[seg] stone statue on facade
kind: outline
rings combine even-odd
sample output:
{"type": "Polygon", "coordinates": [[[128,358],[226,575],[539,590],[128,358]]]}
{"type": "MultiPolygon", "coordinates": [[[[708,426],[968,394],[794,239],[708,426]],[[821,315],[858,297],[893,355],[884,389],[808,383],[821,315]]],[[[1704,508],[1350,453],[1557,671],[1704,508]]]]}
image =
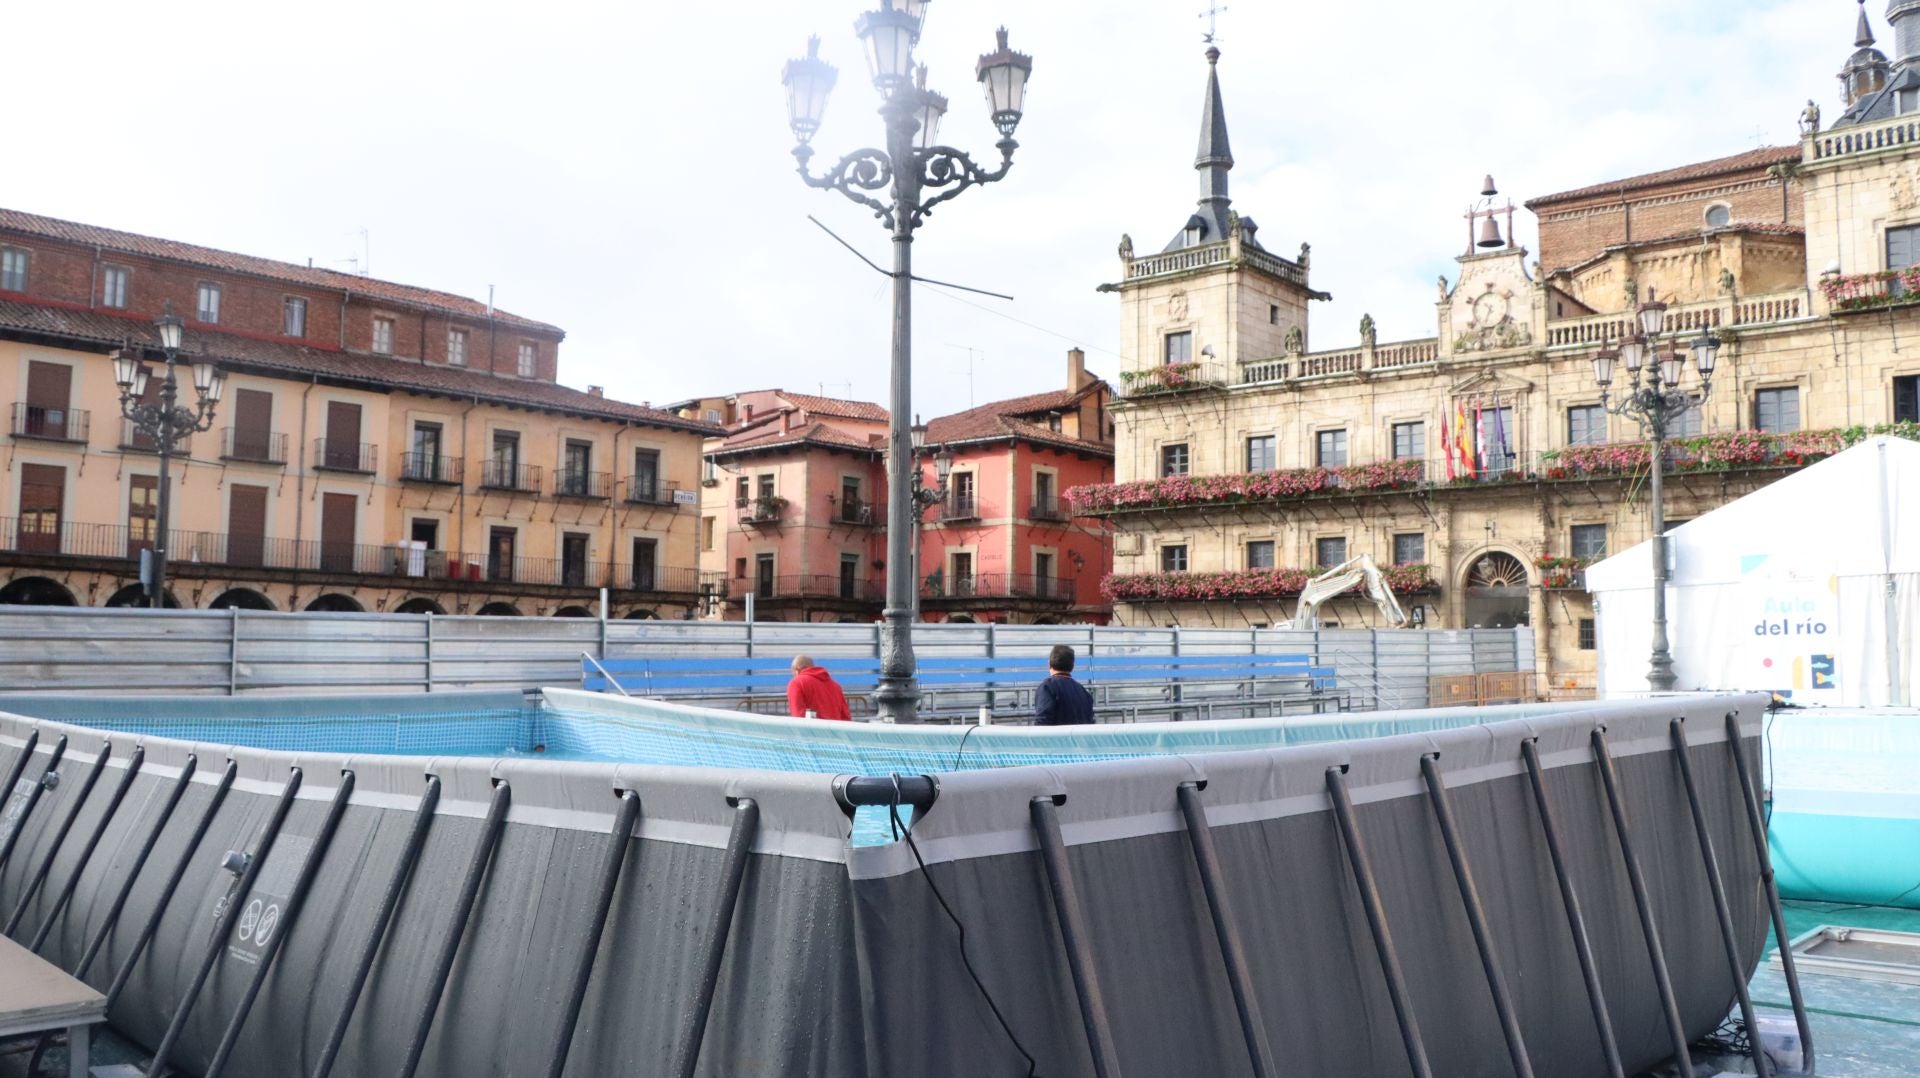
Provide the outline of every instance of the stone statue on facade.
{"type": "Polygon", "coordinates": [[[1296,325],[1289,328],[1285,338],[1285,350],[1290,354],[1301,354],[1304,350],[1304,335],[1300,326],[1296,325]]]}
{"type": "Polygon", "coordinates": [[[1134,246],[1130,234],[1123,233],[1120,242],[1118,252],[1120,258],[1125,261],[1131,261],[1134,257],[1134,246]]]}
{"type": "Polygon", "coordinates": [[[1818,133],[1821,129],[1821,109],[1814,100],[1809,99],[1805,108],[1801,114],[1799,123],[1800,131],[1803,136],[1810,136],[1818,133]]]}
{"type": "Polygon", "coordinates": [[[1731,296],[1735,291],[1738,284],[1732,269],[1723,267],[1720,274],[1719,283],[1722,292],[1731,296]]]}
{"type": "Polygon", "coordinates": [[[1311,244],[1303,242],[1300,248],[1300,252],[1298,262],[1303,271],[1310,268],[1311,244]]]}
{"type": "Polygon", "coordinates": [[[1444,275],[1440,275],[1437,280],[1438,286],[1438,298],[1439,302],[1444,303],[1448,301],[1450,292],[1448,278],[1444,275]]]}
{"type": "Polygon", "coordinates": [[[1377,342],[1376,324],[1370,313],[1366,313],[1361,317],[1359,328],[1361,344],[1365,347],[1373,347],[1377,342]]]}

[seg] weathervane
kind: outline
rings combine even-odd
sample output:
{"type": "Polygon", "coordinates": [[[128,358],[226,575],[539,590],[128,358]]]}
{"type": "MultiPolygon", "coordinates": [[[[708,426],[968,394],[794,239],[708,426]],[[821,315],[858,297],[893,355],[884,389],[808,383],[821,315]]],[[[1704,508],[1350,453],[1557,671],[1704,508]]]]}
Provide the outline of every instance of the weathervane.
{"type": "Polygon", "coordinates": [[[1200,13],[1198,17],[1208,21],[1208,29],[1203,35],[1203,41],[1208,44],[1213,44],[1217,37],[1217,16],[1230,8],[1214,3],[1207,10],[1200,13]]]}

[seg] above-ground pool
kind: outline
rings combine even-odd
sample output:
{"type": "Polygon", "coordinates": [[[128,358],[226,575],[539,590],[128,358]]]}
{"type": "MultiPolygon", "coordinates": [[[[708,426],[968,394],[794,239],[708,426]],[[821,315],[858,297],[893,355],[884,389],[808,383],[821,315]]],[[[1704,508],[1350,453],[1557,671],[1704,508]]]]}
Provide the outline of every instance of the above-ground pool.
{"type": "Polygon", "coordinates": [[[190,1073],[321,1078],[327,1075],[1020,1076],[1511,1073],[1518,1055],[1539,1074],[1601,1078],[1615,1054],[1630,1073],[1651,1068],[1717,1027],[1758,959],[1767,930],[1755,764],[1763,696],[1083,728],[903,727],[759,717],[562,690],[537,694],[354,698],[0,699],[0,908],[15,939],[113,995],[113,1026],[190,1073]],[[1672,986],[1663,999],[1649,954],[1672,986]]]}

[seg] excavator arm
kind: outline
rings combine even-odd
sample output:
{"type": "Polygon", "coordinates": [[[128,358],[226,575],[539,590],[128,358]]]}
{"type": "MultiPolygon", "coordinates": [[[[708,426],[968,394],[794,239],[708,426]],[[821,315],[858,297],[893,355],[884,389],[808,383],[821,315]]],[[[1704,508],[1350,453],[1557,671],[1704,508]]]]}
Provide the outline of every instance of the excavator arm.
{"type": "Polygon", "coordinates": [[[1325,602],[1348,591],[1357,585],[1364,583],[1367,596],[1377,605],[1390,626],[1399,627],[1407,624],[1408,618],[1393,595],[1383,573],[1369,554],[1361,554],[1311,579],[1303,589],[1292,627],[1298,631],[1315,628],[1317,608],[1325,602]]]}

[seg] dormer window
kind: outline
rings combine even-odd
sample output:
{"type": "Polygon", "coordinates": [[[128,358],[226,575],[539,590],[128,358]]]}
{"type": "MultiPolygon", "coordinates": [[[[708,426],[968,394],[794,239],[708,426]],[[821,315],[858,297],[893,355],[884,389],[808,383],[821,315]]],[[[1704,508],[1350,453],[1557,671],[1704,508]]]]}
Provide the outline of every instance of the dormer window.
{"type": "Polygon", "coordinates": [[[519,377],[528,378],[536,377],[537,369],[537,345],[531,342],[521,342],[518,348],[518,352],[516,372],[519,377]]]}
{"type": "Polygon", "coordinates": [[[386,355],[392,354],[393,348],[394,320],[386,317],[375,317],[372,322],[372,351],[377,354],[386,355]]]}

